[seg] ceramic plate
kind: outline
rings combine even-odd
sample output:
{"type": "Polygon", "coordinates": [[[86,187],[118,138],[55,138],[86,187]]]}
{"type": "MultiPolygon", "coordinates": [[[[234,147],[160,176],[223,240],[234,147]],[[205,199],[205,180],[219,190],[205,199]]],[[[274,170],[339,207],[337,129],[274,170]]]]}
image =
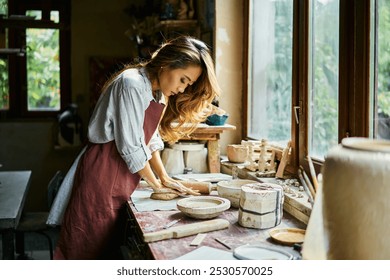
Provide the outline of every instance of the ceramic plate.
{"type": "Polygon", "coordinates": [[[272,239],[279,243],[286,245],[293,245],[297,243],[303,243],[305,235],[305,230],[296,228],[277,228],[270,230],[269,233],[272,239]]]}
{"type": "Polygon", "coordinates": [[[237,247],[233,252],[233,256],[241,260],[289,260],[293,259],[293,255],[285,251],[274,248],[257,245],[242,245],[244,246],[237,247]]]}
{"type": "Polygon", "coordinates": [[[216,217],[226,210],[230,208],[230,201],[227,199],[218,197],[210,196],[193,196],[195,197],[190,197],[178,200],[177,203],[177,208],[181,211],[186,215],[194,218],[201,219],[210,219],[216,217]]]}

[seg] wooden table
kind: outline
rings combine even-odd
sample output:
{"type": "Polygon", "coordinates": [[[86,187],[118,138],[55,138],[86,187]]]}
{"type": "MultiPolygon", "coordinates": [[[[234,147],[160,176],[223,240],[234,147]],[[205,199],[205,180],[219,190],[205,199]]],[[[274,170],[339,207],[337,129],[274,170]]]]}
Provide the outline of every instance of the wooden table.
{"type": "Polygon", "coordinates": [[[2,235],[2,241],[3,259],[15,259],[15,255],[14,250],[15,250],[14,239],[15,235],[14,231],[17,226],[18,225],[30,184],[31,176],[32,171],[0,171],[0,231],[2,235]]]}
{"type": "Polygon", "coordinates": [[[211,126],[206,124],[200,123],[197,128],[190,136],[180,139],[181,140],[194,140],[207,141],[208,157],[208,167],[210,173],[220,173],[221,169],[220,158],[220,148],[219,144],[220,134],[224,131],[231,130],[235,130],[236,128],[235,126],[228,124],[223,125],[219,126],[211,126]]]}
{"type": "MultiPolygon", "coordinates": [[[[127,204],[129,220],[127,230],[127,246],[129,249],[130,258],[146,259],[169,260],[175,259],[198,248],[190,245],[196,235],[189,236],[184,238],[163,240],[149,243],[143,243],[143,233],[152,231],[163,230],[163,226],[172,221],[180,219],[181,220],[172,226],[176,226],[203,221],[184,216],[180,211],[160,211],[138,212],[131,199],[127,204]]],[[[229,228],[210,232],[207,233],[206,237],[202,242],[200,246],[207,246],[231,252],[237,247],[246,244],[261,244],[285,250],[297,257],[301,256],[291,246],[280,245],[272,241],[268,233],[269,229],[262,230],[258,229],[244,228],[238,224],[238,210],[231,208],[217,217],[227,219],[230,223],[229,228]],[[232,249],[229,249],[215,240],[216,237],[221,240],[232,249]]],[[[276,227],[291,227],[305,229],[306,225],[285,212],[282,223],[276,227]]]]}

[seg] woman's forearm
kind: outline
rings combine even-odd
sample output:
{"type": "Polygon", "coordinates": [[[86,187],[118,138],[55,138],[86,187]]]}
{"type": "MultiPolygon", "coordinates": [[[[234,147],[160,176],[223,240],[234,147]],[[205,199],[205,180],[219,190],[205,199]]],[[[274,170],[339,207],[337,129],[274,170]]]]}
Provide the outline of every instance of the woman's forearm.
{"type": "Polygon", "coordinates": [[[149,161],[152,169],[160,179],[162,181],[164,181],[169,178],[169,176],[165,168],[161,159],[160,152],[161,151],[155,151],[152,153],[152,157],[149,161]]]}
{"type": "Polygon", "coordinates": [[[138,174],[154,189],[163,187],[162,186],[161,183],[156,177],[149,163],[150,162],[147,162],[144,168],[139,171],[138,170],[138,174]]]}

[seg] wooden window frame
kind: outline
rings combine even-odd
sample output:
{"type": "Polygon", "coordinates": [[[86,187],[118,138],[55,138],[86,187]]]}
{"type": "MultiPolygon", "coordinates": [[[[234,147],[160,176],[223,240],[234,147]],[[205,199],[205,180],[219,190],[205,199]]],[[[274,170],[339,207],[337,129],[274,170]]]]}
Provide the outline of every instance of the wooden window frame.
{"type": "MultiPolygon", "coordinates": [[[[371,10],[370,1],[357,0],[355,1],[340,1],[340,26],[339,34],[340,38],[339,57],[339,127],[338,136],[339,144],[344,137],[369,137],[370,91],[370,16],[371,10]]],[[[308,157],[308,98],[309,28],[309,1],[294,0],[293,25],[293,59],[291,133],[292,149],[293,151],[290,166],[293,174],[297,174],[298,167],[302,166],[309,173],[308,157]],[[296,124],[294,117],[294,106],[299,106],[299,125],[296,124]]],[[[246,0],[244,7],[244,52],[243,108],[248,111],[248,63],[249,55],[248,50],[249,20],[249,0],[246,0]]],[[[247,115],[245,113],[242,135],[248,139],[247,115]]],[[[317,174],[321,172],[323,161],[313,159],[317,174]]]]}
{"type": "Polygon", "coordinates": [[[59,40],[60,42],[60,84],[61,100],[60,98],[61,108],[57,111],[29,111],[27,104],[27,71],[26,66],[27,62],[25,56],[8,55],[9,73],[9,95],[10,101],[8,110],[1,111],[2,115],[6,119],[27,119],[55,117],[71,102],[71,82],[70,49],[70,1],[64,0],[8,0],[8,15],[24,15],[27,10],[42,10],[42,20],[4,20],[0,20],[0,27],[8,28],[8,40],[9,48],[21,48],[25,46],[26,34],[26,28],[54,28],[60,30],[59,40]],[[60,23],[54,23],[50,21],[50,12],[54,10],[60,13],[60,23]]]}

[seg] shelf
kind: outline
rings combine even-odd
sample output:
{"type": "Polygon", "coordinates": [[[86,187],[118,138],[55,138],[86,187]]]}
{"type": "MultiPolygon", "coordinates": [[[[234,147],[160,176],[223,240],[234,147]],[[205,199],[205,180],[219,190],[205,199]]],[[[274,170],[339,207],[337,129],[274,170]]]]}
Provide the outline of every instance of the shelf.
{"type": "Polygon", "coordinates": [[[182,27],[197,27],[198,25],[198,21],[196,20],[163,20],[161,21],[160,22],[160,26],[169,28],[182,27]]]}

